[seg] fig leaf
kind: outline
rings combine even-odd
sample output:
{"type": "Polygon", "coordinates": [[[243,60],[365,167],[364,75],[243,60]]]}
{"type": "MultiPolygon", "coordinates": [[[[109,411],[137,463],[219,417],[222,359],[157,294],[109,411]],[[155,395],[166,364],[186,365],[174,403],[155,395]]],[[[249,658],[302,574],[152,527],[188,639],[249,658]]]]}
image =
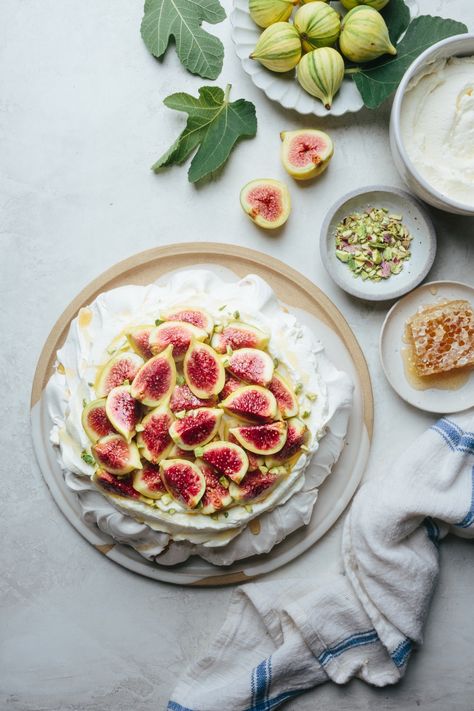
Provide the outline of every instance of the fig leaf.
{"type": "Polygon", "coordinates": [[[228,158],[236,142],[243,137],[254,137],[257,129],[255,107],[251,102],[241,99],[229,103],[230,84],[224,92],[220,87],[206,86],[200,88],[198,98],[186,93],[176,93],[165,98],[164,102],[167,107],[189,114],[186,127],[174,143],[158,160],[151,168],[157,173],[161,168],[176,164],[180,164],[199,146],[191,162],[188,178],[191,183],[197,182],[222,166],[228,158]]]}
{"type": "Polygon", "coordinates": [[[426,49],[441,40],[454,35],[465,33],[469,30],[465,24],[457,21],[427,15],[415,18],[408,26],[406,33],[397,46],[397,55],[389,57],[385,55],[376,61],[356,69],[353,69],[351,75],[361,95],[366,106],[373,109],[377,107],[395,91],[409,65],[426,49]]]}
{"type": "Polygon", "coordinates": [[[218,38],[201,28],[201,22],[216,24],[225,20],[226,14],[218,0],[201,0],[197,2],[190,0],[146,0],[141,28],[141,35],[149,51],[157,58],[163,57],[173,36],[179,59],[187,70],[204,78],[215,79],[219,76],[223,65],[224,49],[222,43],[218,38]]]}

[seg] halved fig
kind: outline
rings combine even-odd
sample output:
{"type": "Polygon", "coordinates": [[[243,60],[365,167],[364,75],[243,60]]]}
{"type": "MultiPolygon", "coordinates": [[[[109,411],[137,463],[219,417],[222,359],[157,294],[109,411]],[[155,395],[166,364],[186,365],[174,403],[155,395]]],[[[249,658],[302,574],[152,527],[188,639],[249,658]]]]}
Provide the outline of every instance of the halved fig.
{"type": "Polygon", "coordinates": [[[175,420],[170,427],[169,432],[171,437],[178,447],[185,450],[191,450],[208,443],[217,433],[222,415],[222,410],[215,408],[199,408],[188,413],[185,417],[175,420]]]}
{"type": "Polygon", "coordinates": [[[192,339],[198,341],[202,341],[206,339],[208,335],[206,331],[191,324],[177,321],[165,321],[155,328],[152,332],[149,339],[150,347],[154,355],[162,352],[170,343],[173,347],[173,357],[177,362],[182,361],[190,345],[192,339]]]}
{"type": "Polygon", "coordinates": [[[267,471],[265,473],[259,470],[252,472],[248,472],[241,484],[230,483],[229,491],[233,499],[236,503],[247,503],[251,501],[257,501],[263,499],[273,490],[280,480],[283,475],[267,471]]]}
{"type": "Polygon", "coordinates": [[[238,388],[218,405],[228,413],[246,421],[264,423],[272,420],[276,417],[277,411],[277,403],[275,397],[272,392],[260,386],[252,385],[238,388]]]}
{"type": "Polygon", "coordinates": [[[287,421],[287,436],[286,441],[282,449],[281,449],[271,457],[265,459],[265,464],[269,467],[276,466],[289,459],[299,452],[306,439],[307,432],[307,428],[304,422],[295,416],[287,421]]]}
{"type": "Polygon", "coordinates": [[[214,327],[214,322],[212,316],[205,310],[192,307],[183,306],[169,310],[161,314],[162,318],[167,321],[177,321],[189,323],[199,328],[211,333],[214,327]]]}
{"type": "Polygon", "coordinates": [[[201,499],[202,507],[199,513],[206,514],[210,514],[228,507],[232,502],[232,498],[229,492],[229,488],[221,483],[221,475],[215,472],[210,466],[200,459],[196,459],[196,464],[201,470],[205,478],[206,488],[204,494],[201,499]]]}
{"type": "Polygon", "coordinates": [[[282,422],[276,422],[264,425],[244,426],[231,428],[230,432],[237,440],[241,446],[256,454],[267,455],[273,454],[281,450],[285,443],[287,435],[287,430],[286,423],[282,422]]]}
{"type": "Polygon", "coordinates": [[[243,386],[244,384],[243,382],[227,374],[226,373],[226,378],[224,386],[220,394],[221,400],[225,399],[233,392],[237,389],[243,386]]]}
{"type": "Polygon", "coordinates": [[[242,208],[247,215],[253,220],[255,224],[265,229],[274,229],[283,225],[287,220],[289,216],[291,208],[291,204],[290,195],[287,187],[281,181],[270,179],[257,179],[246,184],[241,191],[240,196],[240,200],[242,208]]]}
{"type": "Polygon", "coordinates": [[[169,409],[166,404],[163,404],[147,414],[141,423],[143,428],[139,433],[137,437],[137,444],[143,457],[150,462],[157,463],[168,455],[172,446],[172,442],[169,431],[173,418],[169,409]]]}
{"type": "Polygon", "coordinates": [[[322,173],[327,167],[334,152],[334,148],[332,140],[325,132],[314,129],[301,129],[303,130],[287,131],[281,132],[282,147],[281,156],[283,165],[288,173],[297,180],[308,180],[322,173]]]}
{"type": "Polygon", "coordinates": [[[176,385],[170,399],[170,408],[172,412],[181,412],[203,407],[212,407],[217,404],[217,396],[212,396],[206,399],[196,397],[191,391],[187,385],[176,385]]]}
{"type": "Polygon", "coordinates": [[[247,473],[249,461],[246,453],[239,445],[228,442],[218,441],[212,442],[203,447],[200,456],[204,462],[210,465],[221,475],[228,477],[238,484],[247,473]]]}
{"type": "Polygon", "coordinates": [[[141,467],[139,452],[134,442],[127,442],[120,434],[113,434],[100,439],[92,448],[93,455],[100,467],[113,474],[119,475],[123,475],[128,473],[135,469],[140,469],[141,467]]]}
{"type": "Polygon", "coordinates": [[[151,407],[156,407],[169,397],[176,383],[176,368],[174,360],[172,356],[172,347],[170,344],[163,352],[147,361],[140,369],[133,380],[131,391],[132,396],[144,404],[151,407]]]}
{"type": "Polygon", "coordinates": [[[237,321],[232,321],[219,333],[214,333],[211,342],[212,347],[219,353],[225,353],[228,346],[233,350],[248,347],[259,349],[264,349],[268,344],[269,336],[255,326],[237,321]]]}
{"type": "Polygon", "coordinates": [[[195,508],[204,494],[206,486],[204,475],[200,469],[195,463],[181,459],[174,459],[172,460],[163,460],[160,464],[160,470],[163,482],[169,494],[175,499],[189,508],[195,508]]]}
{"type": "Polygon", "coordinates": [[[114,475],[103,469],[98,469],[93,476],[93,480],[97,485],[110,493],[121,496],[135,499],[139,498],[139,493],[132,487],[133,480],[132,475],[130,475],[119,477],[114,475]]]}
{"type": "Polygon", "coordinates": [[[265,386],[272,380],[274,369],[274,363],[272,359],[266,352],[252,348],[243,348],[233,352],[228,358],[226,367],[231,374],[245,382],[257,385],[265,386]]]}
{"type": "Polygon", "coordinates": [[[273,377],[268,385],[268,389],[272,392],[275,397],[281,416],[286,419],[287,418],[294,417],[298,412],[298,403],[294,391],[289,383],[278,373],[274,373],[273,377]]]}
{"type": "Polygon", "coordinates": [[[219,393],[223,388],[225,381],[225,371],[220,358],[213,348],[206,344],[199,342],[193,340],[185,356],[183,368],[184,375],[187,385],[196,397],[203,398],[208,398],[219,393]]]}
{"type": "Polygon", "coordinates": [[[113,388],[109,393],[106,400],[106,413],[109,420],[117,432],[118,432],[129,442],[134,435],[136,426],[139,421],[141,412],[140,404],[131,396],[131,388],[128,384],[113,388]]]}
{"type": "Polygon", "coordinates": [[[109,360],[99,371],[95,383],[95,388],[96,394],[100,397],[105,397],[115,387],[122,385],[127,381],[132,382],[144,362],[142,357],[135,353],[125,352],[120,352],[109,360]]]}
{"type": "Polygon", "coordinates": [[[133,488],[142,495],[154,499],[159,499],[167,492],[161,477],[159,467],[147,462],[141,470],[137,470],[133,475],[133,488]]]}
{"type": "Polygon", "coordinates": [[[106,398],[95,400],[87,404],[84,408],[82,414],[82,425],[89,439],[95,444],[99,439],[115,432],[114,428],[108,418],[106,412],[106,398]]]}
{"type": "Polygon", "coordinates": [[[153,356],[149,343],[150,334],[154,330],[155,326],[153,325],[139,325],[128,329],[125,335],[133,350],[145,360],[147,360],[153,356]]]}

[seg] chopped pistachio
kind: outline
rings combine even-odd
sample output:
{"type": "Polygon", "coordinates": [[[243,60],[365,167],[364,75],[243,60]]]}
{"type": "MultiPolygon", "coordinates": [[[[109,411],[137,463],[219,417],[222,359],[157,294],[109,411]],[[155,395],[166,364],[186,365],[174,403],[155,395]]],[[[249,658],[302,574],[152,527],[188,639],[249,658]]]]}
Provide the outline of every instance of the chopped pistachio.
{"type": "Polygon", "coordinates": [[[223,329],[223,326],[220,324],[219,324],[214,327],[214,332],[217,333],[222,333],[223,329]]]}
{"type": "Polygon", "coordinates": [[[226,346],[226,351],[227,355],[232,356],[233,352],[233,350],[231,346],[229,345],[226,346]]]}
{"type": "Polygon", "coordinates": [[[253,511],[253,507],[250,505],[248,504],[244,506],[245,510],[249,513],[252,513],[253,511]]]}
{"type": "Polygon", "coordinates": [[[138,423],[135,428],[137,432],[141,432],[144,431],[145,428],[144,428],[143,424],[139,423],[138,423]]]}
{"type": "Polygon", "coordinates": [[[225,488],[229,488],[229,483],[228,479],[224,476],[221,476],[219,479],[219,483],[225,488]]]}
{"type": "Polygon", "coordinates": [[[225,518],[227,518],[229,514],[228,511],[224,511],[223,514],[225,518]]]}
{"type": "Polygon", "coordinates": [[[155,321],[155,326],[158,326],[164,322],[164,321],[159,318],[158,317],[155,321]]]}
{"type": "Polygon", "coordinates": [[[176,378],[176,383],[181,386],[185,384],[185,379],[183,375],[179,374],[178,374],[176,378]]]}
{"type": "Polygon", "coordinates": [[[295,394],[298,394],[302,392],[303,388],[303,384],[300,382],[299,381],[296,385],[295,390],[295,394]]]}
{"type": "Polygon", "coordinates": [[[220,311],[223,311],[226,307],[227,305],[225,304],[221,306],[217,309],[220,311]]]}
{"type": "Polygon", "coordinates": [[[236,320],[239,320],[240,318],[240,312],[237,310],[235,310],[233,314],[233,318],[236,320]]]}
{"type": "Polygon", "coordinates": [[[276,368],[278,368],[279,364],[279,359],[275,357],[273,360],[274,366],[276,368]]]}
{"type": "Polygon", "coordinates": [[[95,464],[95,460],[91,454],[90,454],[85,450],[83,450],[81,454],[81,458],[84,462],[90,466],[92,466],[95,464]]]}
{"type": "Polygon", "coordinates": [[[182,410],[174,413],[176,418],[179,419],[183,419],[186,415],[186,411],[184,410],[182,410]]]}
{"type": "Polygon", "coordinates": [[[307,392],[309,393],[306,393],[306,397],[311,401],[315,401],[317,398],[317,394],[311,392],[307,392]]]}
{"type": "Polygon", "coordinates": [[[304,410],[301,415],[302,419],[306,419],[310,417],[311,411],[309,410],[304,410]]]}
{"type": "Polygon", "coordinates": [[[196,458],[202,457],[204,453],[204,448],[202,447],[196,447],[194,450],[194,454],[196,458]]]}
{"type": "Polygon", "coordinates": [[[310,448],[306,445],[302,444],[304,445],[300,445],[302,446],[300,447],[302,451],[308,453],[306,452],[310,452],[310,448]]]}
{"type": "Polygon", "coordinates": [[[176,509],[172,508],[168,509],[167,513],[171,515],[174,515],[176,513],[176,509]]]}
{"type": "Polygon", "coordinates": [[[82,401],[83,408],[85,408],[87,404],[87,400],[84,398],[82,401]]]}

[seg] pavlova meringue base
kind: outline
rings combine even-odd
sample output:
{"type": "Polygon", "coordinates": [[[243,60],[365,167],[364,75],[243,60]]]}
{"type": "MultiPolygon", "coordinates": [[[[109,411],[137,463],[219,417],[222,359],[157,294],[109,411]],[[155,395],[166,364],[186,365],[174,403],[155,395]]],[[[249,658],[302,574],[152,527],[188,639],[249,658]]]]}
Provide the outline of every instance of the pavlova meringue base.
{"type": "Polygon", "coordinates": [[[251,275],[239,281],[228,282],[206,269],[177,271],[159,285],[121,287],[102,294],[73,320],[65,343],[58,353],[58,368],[48,383],[46,395],[48,409],[54,424],[50,439],[59,447],[59,462],[65,473],[65,482],[79,497],[83,518],[119,542],[129,545],[146,558],[167,565],[174,565],[195,554],[216,565],[228,565],[239,559],[267,552],[292,532],[309,522],[320,486],[329,473],[343,446],[352,402],[352,383],[347,375],[337,370],[325,356],[322,344],[281,305],[269,285],[257,276],[251,275]],[[269,353],[287,366],[293,381],[303,383],[304,391],[318,394],[306,423],[309,431],[308,452],[301,456],[291,472],[264,501],[253,504],[250,512],[241,505],[230,509],[227,518],[221,521],[197,513],[189,514],[173,501],[174,516],[166,514],[166,505],[159,508],[99,491],[91,480],[93,469],[82,461],[81,452],[90,445],[81,425],[82,401],[94,398],[92,385],[97,369],[107,358],[106,348],[125,327],[154,321],[162,310],[184,304],[193,304],[205,308],[217,319],[222,318],[222,312],[238,310],[243,321],[253,323],[271,334],[269,353]]]}

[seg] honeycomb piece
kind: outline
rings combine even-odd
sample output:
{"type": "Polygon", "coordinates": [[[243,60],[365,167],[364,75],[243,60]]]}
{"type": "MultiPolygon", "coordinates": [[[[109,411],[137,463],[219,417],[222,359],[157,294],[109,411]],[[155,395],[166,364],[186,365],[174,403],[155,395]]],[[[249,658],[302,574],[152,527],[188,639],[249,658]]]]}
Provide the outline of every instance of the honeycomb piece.
{"type": "Polygon", "coordinates": [[[421,308],[419,312],[409,319],[407,323],[408,335],[413,347],[414,364],[418,376],[425,376],[440,373],[448,372],[454,369],[474,365],[474,312],[469,302],[462,300],[453,300],[421,308]]]}

